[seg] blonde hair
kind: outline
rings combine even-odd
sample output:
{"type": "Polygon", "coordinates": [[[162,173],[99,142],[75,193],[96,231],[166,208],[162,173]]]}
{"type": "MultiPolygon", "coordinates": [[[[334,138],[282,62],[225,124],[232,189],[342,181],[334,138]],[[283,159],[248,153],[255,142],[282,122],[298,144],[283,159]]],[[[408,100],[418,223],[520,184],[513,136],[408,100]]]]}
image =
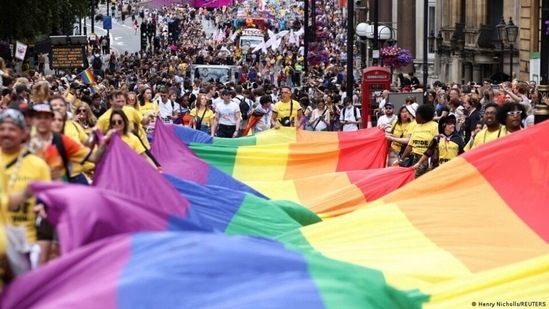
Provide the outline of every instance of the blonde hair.
{"type": "Polygon", "coordinates": [[[49,83],[45,81],[39,81],[33,85],[31,92],[31,102],[36,103],[41,103],[48,102],[48,100],[50,93],[49,87],[49,83]]]}

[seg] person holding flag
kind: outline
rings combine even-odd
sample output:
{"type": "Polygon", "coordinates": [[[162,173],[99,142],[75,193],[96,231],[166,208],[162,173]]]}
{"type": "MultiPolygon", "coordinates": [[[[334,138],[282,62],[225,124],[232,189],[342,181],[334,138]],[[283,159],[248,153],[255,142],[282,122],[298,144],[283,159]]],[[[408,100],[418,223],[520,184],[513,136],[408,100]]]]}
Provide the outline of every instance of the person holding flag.
{"type": "Polygon", "coordinates": [[[248,112],[249,116],[248,123],[244,131],[243,132],[242,136],[247,136],[252,128],[254,134],[255,134],[271,128],[272,104],[272,97],[269,95],[265,95],[260,97],[260,105],[253,108],[248,112]]]}

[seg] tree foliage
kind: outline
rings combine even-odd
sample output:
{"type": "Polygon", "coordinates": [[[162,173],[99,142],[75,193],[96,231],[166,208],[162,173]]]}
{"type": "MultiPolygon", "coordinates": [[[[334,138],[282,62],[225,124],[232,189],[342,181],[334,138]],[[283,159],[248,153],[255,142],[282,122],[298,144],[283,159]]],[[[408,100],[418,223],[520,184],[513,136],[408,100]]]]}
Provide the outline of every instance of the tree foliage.
{"type": "Polygon", "coordinates": [[[38,35],[59,35],[72,33],[74,23],[79,17],[90,16],[91,4],[97,0],[1,0],[0,9],[3,15],[0,19],[0,41],[7,40],[20,40],[31,44],[38,35]]]}

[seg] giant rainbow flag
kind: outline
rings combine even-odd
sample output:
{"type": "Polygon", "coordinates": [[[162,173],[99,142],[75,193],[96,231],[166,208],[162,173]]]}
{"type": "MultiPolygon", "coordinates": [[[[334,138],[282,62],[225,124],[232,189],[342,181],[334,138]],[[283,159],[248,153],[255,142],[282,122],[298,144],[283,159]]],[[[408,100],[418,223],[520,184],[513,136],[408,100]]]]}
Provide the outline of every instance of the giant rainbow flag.
{"type": "Polygon", "coordinates": [[[328,173],[386,167],[387,143],[384,133],[380,130],[363,130],[346,134],[331,133],[323,134],[324,138],[307,142],[301,142],[278,144],[233,147],[202,144],[190,144],[191,150],[203,159],[237,179],[244,181],[268,180],[275,181],[308,177],[328,173]]]}
{"type": "MultiPolygon", "coordinates": [[[[279,200],[288,200],[308,208],[325,218],[343,214],[362,206],[367,202],[372,201],[400,187],[414,179],[414,173],[411,169],[397,168],[385,169],[359,170],[341,172],[334,172],[317,175],[286,180],[274,180],[268,177],[252,181],[244,182],[266,197],[279,200]]],[[[155,136],[156,141],[153,141],[153,151],[164,165],[164,171],[184,179],[191,180],[201,179],[200,170],[208,171],[211,167],[205,162],[195,157],[193,153],[184,145],[180,142],[194,144],[208,144],[218,140],[238,140],[242,138],[234,139],[217,138],[213,139],[208,135],[199,131],[180,126],[163,126],[155,136]],[[193,168],[191,164],[200,168],[193,168]]],[[[309,132],[287,128],[282,128],[278,130],[269,130],[256,136],[271,136],[265,139],[264,145],[273,145],[268,141],[275,140],[289,144],[290,139],[299,143],[316,138],[322,142],[337,143],[339,133],[343,136],[342,140],[355,139],[357,135],[364,135],[366,131],[359,134],[351,132],[340,133],[328,132],[309,132]],[[292,135],[293,139],[287,138],[292,135]]],[[[367,132],[376,135],[381,131],[377,130],[367,132]]]]}
{"type": "Polygon", "coordinates": [[[549,223],[549,121],[484,145],[453,160],[403,187],[356,211],[321,223],[301,228],[301,233],[289,232],[281,241],[293,244],[303,249],[311,248],[328,257],[381,270],[389,283],[400,289],[418,288],[431,297],[427,306],[442,308],[469,308],[473,302],[510,301],[545,301],[549,304],[549,223]]]}
{"type": "MultiPolygon", "coordinates": [[[[149,303],[175,307],[188,290],[192,292],[193,300],[192,307],[210,306],[212,299],[222,308],[237,302],[240,307],[268,307],[267,299],[277,308],[280,304],[271,297],[275,294],[285,296],[284,291],[302,291],[304,281],[316,286],[316,293],[293,293],[306,299],[286,297],[283,306],[385,308],[411,308],[426,300],[425,307],[442,308],[469,308],[481,303],[501,302],[505,303],[528,302],[529,306],[546,306],[549,302],[549,207],[549,121],[486,144],[453,160],[399,189],[359,209],[332,219],[296,229],[274,237],[275,241],[197,232],[196,224],[180,224],[175,233],[145,234],[127,234],[114,237],[105,237],[79,247],[43,268],[19,278],[7,290],[2,299],[3,308],[31,307],[37,302],[46,307],[77,306],[129,307],[149,303]],[[300,264],[307,272],[284,271],[297,260],[306,261],[300,264]],[[253,267],[256,261],[265,268],[274,270],[266,273],[253,267]],[[193,281],[200,282],[187,288],[186,279],[191,272],[193,281]],[[275,251],[281,254],[265,261],[264,254],[275,251]],[[320,297],[321,303],[307,302],[320,297]],[[210,287],[222,292],[211,294],[210,287]],[[282,283],[278,274],[289,280],[282,283]],[[159,288],[148,294],[152,285],[159,288]],[[253,283],[254,289],[242,282],[253,283]],[[35,284],[48,288],[34,288],[35,284]],[[268,293],[276,286],[276,293],[268,293]]],[[[127,211],[128,223],[135,214],[127,211]]],[[[96,216],[88,215],[84,220],[95,220],[96,216]]],[[[67,184],[53,185],[52,190],[67,184]]],[[[90,206],[91,211],[103,211],[90,206]]]]}
{"type": "Polygon", "coordinates": [[[287,249],[275,242],[263,239],[192,232],[166,232],[162,233],[140,233],[115,236],[88,245],[17,279],[7,287],[2,296],[1,308],[100,308],[104,309],[119,308],[332,308],[397,308],[408,309],[419,308],[425,298],[418,293],[397,291],[386,284],[381,274],[377,271],[331,260],[315,254],[303,254],[287,249]]]}
{"type": "Polygon", "coordinates": [[[151,146],[151,151],[159,162],[162,164],[163,170],[174,176],[201,184],[215,185],[240,191],[248,192],[258,196],[265,197],[254,189],[231,177],[219,169],[207,163],[200,159],[182,143],[174,133],[174,129],[178,126],[164,124],[158,120],[154,133],[154,137],[151,146]]]}

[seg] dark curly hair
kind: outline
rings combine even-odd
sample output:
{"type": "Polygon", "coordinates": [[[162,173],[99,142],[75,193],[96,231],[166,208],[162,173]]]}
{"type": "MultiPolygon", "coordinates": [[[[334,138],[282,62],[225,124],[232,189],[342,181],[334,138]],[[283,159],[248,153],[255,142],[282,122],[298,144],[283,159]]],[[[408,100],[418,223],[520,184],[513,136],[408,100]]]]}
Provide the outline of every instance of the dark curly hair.
{"type": "MultiPolygon", "coordinates": [[[[416,116],[419,116],[423,120],[425,124],[426,123],[433,120],[435,112],[435,107],[430,104],[422,104],[417,108],[416,112],[416,116]]],[[[416,117],[416,121],[417,121],[417,117],[416,117]]]]}
{"type": "Polygon", "coordinates": [[[511,111],[518,110],[522,112],[520,116],[521,116],[521,120],[523,120],[527,117],[526,110],[526,109],[522,104],[514,102],[507,102],[502,105],[502,106],[498,108],[496,118],[499,123],[505,126],[505,122],[507,117],[507,113],[511,111]]]}

